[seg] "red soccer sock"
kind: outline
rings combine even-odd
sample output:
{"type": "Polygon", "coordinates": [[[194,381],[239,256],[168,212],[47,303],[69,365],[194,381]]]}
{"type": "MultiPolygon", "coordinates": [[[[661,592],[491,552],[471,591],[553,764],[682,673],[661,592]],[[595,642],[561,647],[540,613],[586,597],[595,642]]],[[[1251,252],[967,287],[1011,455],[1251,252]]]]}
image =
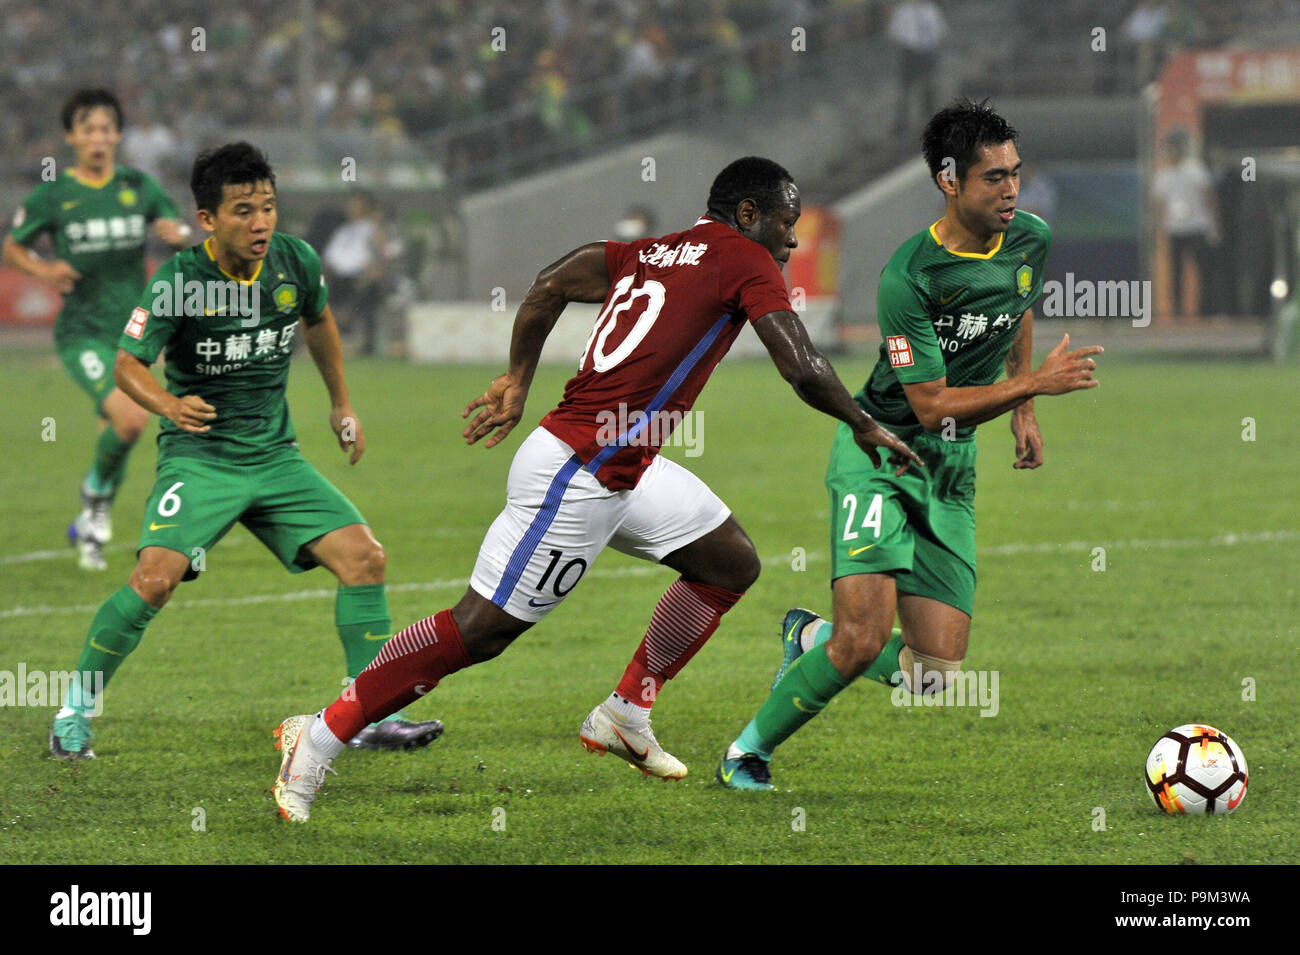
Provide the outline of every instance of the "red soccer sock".
{"type": "Polygon", "coordinates": [[[664,594],[657,605],[647,632],[621,680],[615,692],[635,705],[649,709],[666,681],[677,675],[717,629],[721,618],[743,595],[720,588],[679,578],[664,594]]]}
{"type": "Polygon", "coordinates": [[[449,609],[404,628],[389,639],[375,658],[333,704],[326,708],[324,716],[326,724],[335,737],[343,741],[350,740],[368,724],[381,720],[429,692],[446,676],[471,665],[456,624],[449,609]]]}

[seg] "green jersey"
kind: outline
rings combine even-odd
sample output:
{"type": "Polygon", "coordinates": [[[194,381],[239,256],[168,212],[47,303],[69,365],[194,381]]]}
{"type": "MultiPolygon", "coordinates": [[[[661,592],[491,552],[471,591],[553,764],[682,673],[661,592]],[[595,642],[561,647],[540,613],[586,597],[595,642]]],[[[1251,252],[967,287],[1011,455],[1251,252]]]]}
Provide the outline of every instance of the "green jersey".
{"type": "Polygon", "coordinates": [[[108,180],[98,185],[88,185],[67,170],[50,182],[45,182],[32,191],[14,217],[13,238],[19,245],[32,246],[43,231],[51,234],[59,258],[69,263],[82,275],[65,299],[55,323],[55,339],[59,346],[79,338],[91,338],[111,344],[116,342],[145,281],[145,250],[148,223],[158,218],[177,218],[180,213],[155,179],[139,170],[118,166],[108,180]]]}
{"type": "Polygon", "coordinates": [[[176,254],[157,271],[122,332],[118,347],[150,364],[166,348],[166,388],[171,395],[199,395],[216,409],[217,417],[206,434],[189,434],[163,418],[159,438],[160,455],[243,463],[273,455],[295,443],[285,395],[292,343],[303,318],[314,319],[324,311],[328,296],[317,253],[303,240],[275,232],[257,275],[247,282],[236,280],[222,270],[210,252],[211,239],[176,254]]]}
{"type": "MultiPolygon", "coordinates": [[[[877,364],[856,399],[863,409],[886,425],[907,430],[921,427],[901,386],[943,378],[950,387],[982,386],[997,382],[1024,313],[1041,295],[1045,263],[1051,244],[1050,228],[1040,217],[1018,210],[1009,228],[989,253],[955,253],[942,246],[933,226],[905,241],[888,261],[882,273],[878,296],[878,319],[883,339],[877,364]]],[[[968,437],[975,428],[958,429],[957,437],[968,437]]]]}

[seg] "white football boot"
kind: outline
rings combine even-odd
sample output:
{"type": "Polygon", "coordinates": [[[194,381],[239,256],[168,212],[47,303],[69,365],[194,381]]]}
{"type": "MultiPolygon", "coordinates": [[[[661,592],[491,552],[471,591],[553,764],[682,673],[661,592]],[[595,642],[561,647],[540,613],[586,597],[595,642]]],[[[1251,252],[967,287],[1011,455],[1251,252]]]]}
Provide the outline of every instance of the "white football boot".
{"type": "Polygon", "coordinates": [[[98,495],[90,493],[84,481],[81,487],[82,509],[68,530],[69,541],[78,549],[78,563],[81,570],[102,571],[108,569],[103,553],[103,548],[112,538],[111,510],[112,497],[108,495],[98,495]]]}
{"type": "Polygon", "coordinates": [[[311,806],[327,772],[337,774],[331,767],[332,759],[325,757],[312,743],[310,729],[317,717],[314,713],[286,718],[274,732],[275,746],[284,752],[279,775],[272,790],[281,815],[293,822],[305,822],[309,818],[311,806]]]}
{"type": "Polygon", "coordinates": [[[622,758],[645,774],[673,780],[681,779],[689,773],[687,767],[659,745],[647,720],[642,725],[633,725],[624,722],[602,702],[594,708],[583,723],[580,732],[580,741],[589,752],[601,755],[610,752],[622,758]]]}

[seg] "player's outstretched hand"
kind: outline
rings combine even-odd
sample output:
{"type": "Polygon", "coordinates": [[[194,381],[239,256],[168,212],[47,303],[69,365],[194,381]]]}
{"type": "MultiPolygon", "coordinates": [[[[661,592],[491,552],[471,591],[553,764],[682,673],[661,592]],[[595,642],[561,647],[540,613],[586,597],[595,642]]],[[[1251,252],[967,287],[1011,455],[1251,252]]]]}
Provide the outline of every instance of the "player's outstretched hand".
{"type": "Polygon", "coordinates": [[[186,395],[176,403],[173,413],[167,416],[183,431],[196,434],[203,434],[210,431],[210,426],[206,423],[217,418],[216,409],[198,395],[186,395]]]}
{"type": "Polygon", "coordinates": [[[336,435],[341,449],[350,453],[349,463],[355,465],[364,453],[366,446],[365,436],[360,421],[349,405],[331,407],[330,425],[336,435]]]}
{"type": "Polygon", "coordinates": [[[1100,383],[1091,376],[1097,365],[1089,356],[1102,353],[1104,349],[1100,346],[1089,346],[1073,351],[1066,351],[1069,345],[1069,336],[1067,332],[1059,344],[1050,353],[1035,374],[1039,380],[1034,390],[1036,394],[1057,395],[1077,390],[1095,387],[1100,383]]]}
{"type": "Polygon", "coordinates": [[[468,405],[461,416],[466,419],[475,409],[481,409],[461,433],[467,443],[471,445],[486,437],[485,448],[493,447],[502,441],[511,432],[522,416],[528,390],[509,374],[503,374],[492,381],[487,391],[468,405]]]}
{"type": "Polygon", "coordinates": [[[69,263],[62,260],[57,260],[47,264],[44,274],[45,280],[52,285],[62,294],[67,294],[72,292],[77,281],[82,277],[80,272],[69,263]]]}
{"type": "Polygon", "coordinates": [[[1012,412],[1010,426],[1016,442],[1015,450],[1016,460],[1013,464],[1013,469],[1035,469],[1043,464],[1043,439],[1033,410],[1023,405],[1012,412]]]}
{"type": "Polygon", "coordinates": [[[890,450],[889,463],[896,467],[895,476],[901,476],[912,465],[923,468],[924,463],[909,446],[889,430],[883,427],[868,415],[869,427],[853,431],[854,441],[869,457],[875,467],[880,467],[881,459],[877,448],[882,447],[890,450]]]}
{"type": "Polygon", "coordinates": [[[161,240],[175,247],[185,247],[192,235],[192,229],[188,225],[173,219],[159,219],[154,222],[154,232],[161,240]]]}

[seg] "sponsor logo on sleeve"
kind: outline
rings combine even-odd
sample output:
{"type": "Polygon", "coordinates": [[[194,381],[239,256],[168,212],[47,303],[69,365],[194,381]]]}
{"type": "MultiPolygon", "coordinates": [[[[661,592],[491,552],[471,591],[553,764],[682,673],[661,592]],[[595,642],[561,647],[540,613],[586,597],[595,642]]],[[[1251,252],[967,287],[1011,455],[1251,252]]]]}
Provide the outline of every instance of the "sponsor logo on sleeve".
{"type": "Polygon", "coordinates": [[[149,312],[145,309],[137,306],[132,312],[129,320],[124,330],[127,335],[138,340],[142,338],[149,315],[149,312]]]}
{"type": "Polygon", "coordinates": [[[889,358],[892,367],[896,368],[912,366],[914,362],[911,346],[907,339],[901,336],[888,336],[886,340],[889,358]]]}

